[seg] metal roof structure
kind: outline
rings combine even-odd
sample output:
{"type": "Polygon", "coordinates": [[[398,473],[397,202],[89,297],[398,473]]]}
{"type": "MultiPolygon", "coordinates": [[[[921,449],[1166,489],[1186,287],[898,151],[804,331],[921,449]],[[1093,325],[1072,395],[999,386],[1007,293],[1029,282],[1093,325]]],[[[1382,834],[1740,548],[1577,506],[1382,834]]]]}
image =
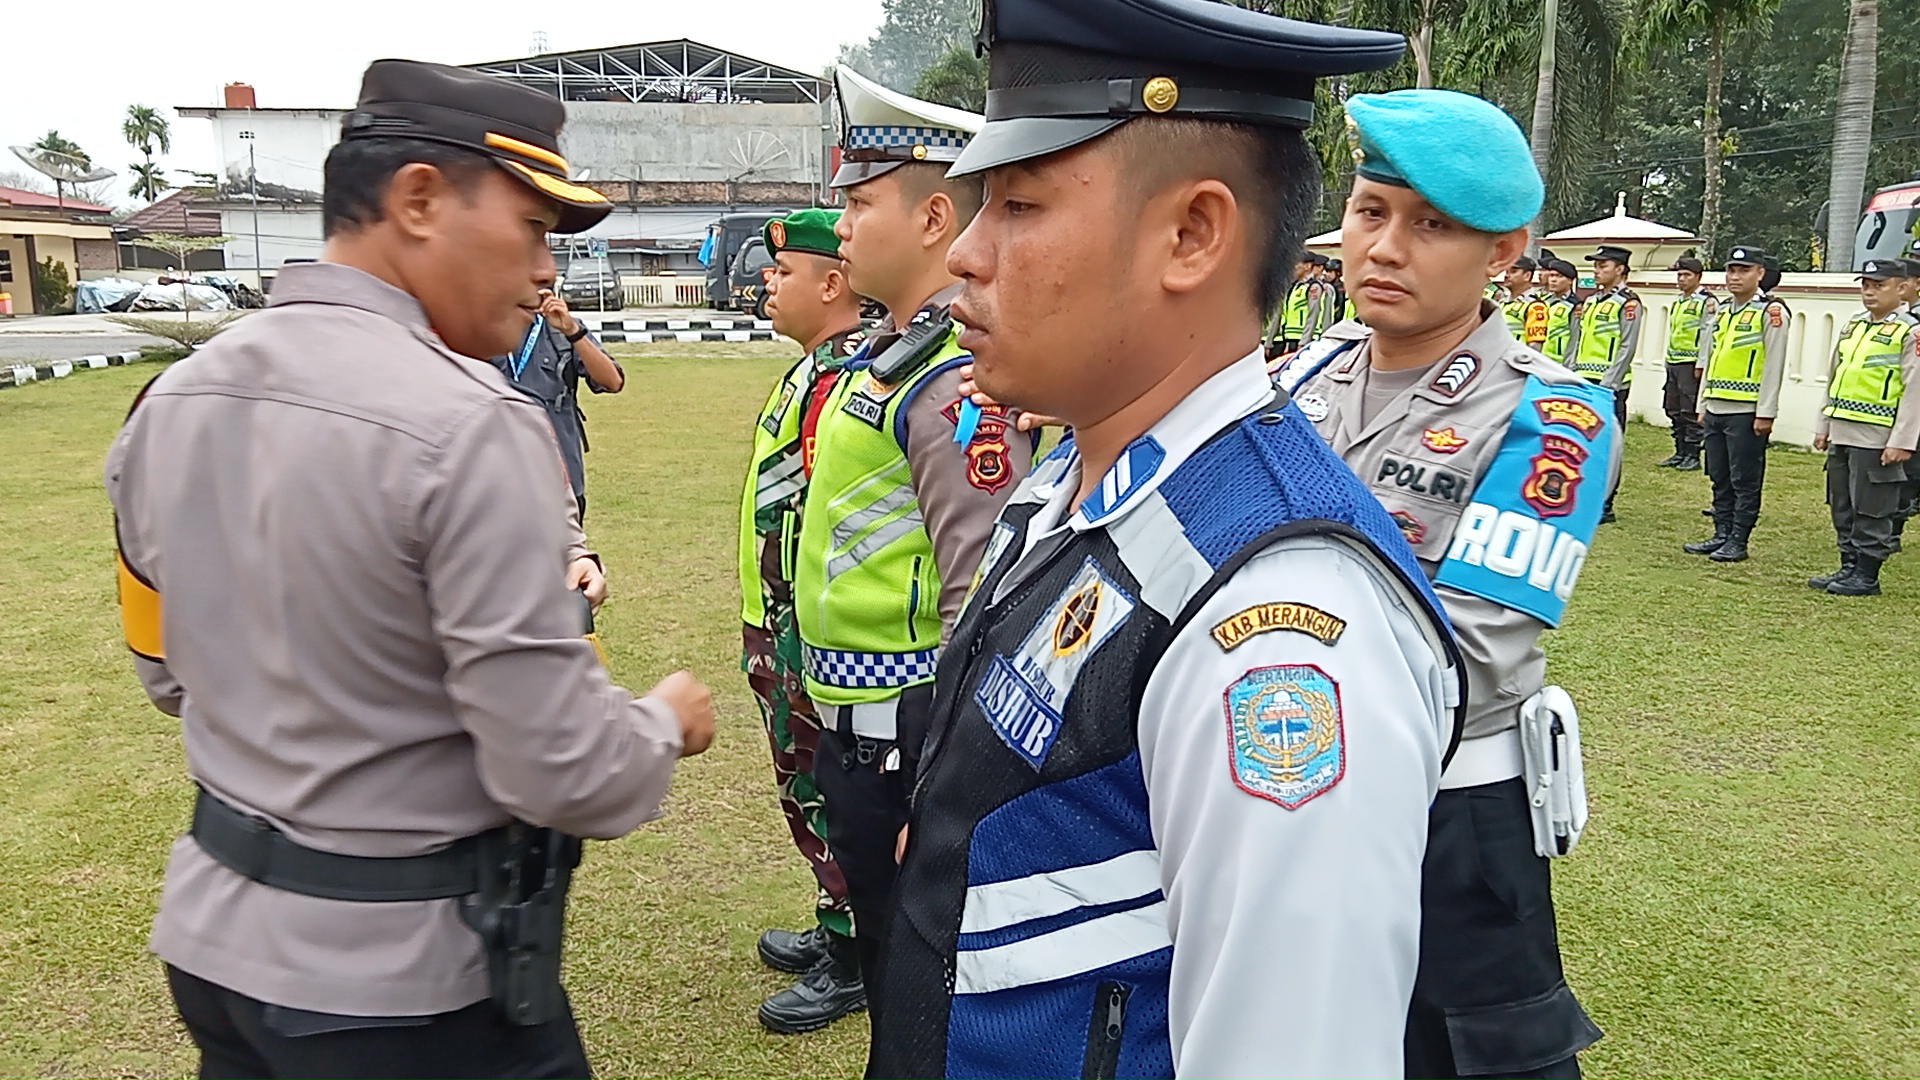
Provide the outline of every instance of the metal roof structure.
{"type": "Polygon", "coordinates": [[[567,101],[818,103],[830,95],[828,83],[817,77],[685,39],[677,39],[465,65],[469,69],[503,77],[567,101]]]}

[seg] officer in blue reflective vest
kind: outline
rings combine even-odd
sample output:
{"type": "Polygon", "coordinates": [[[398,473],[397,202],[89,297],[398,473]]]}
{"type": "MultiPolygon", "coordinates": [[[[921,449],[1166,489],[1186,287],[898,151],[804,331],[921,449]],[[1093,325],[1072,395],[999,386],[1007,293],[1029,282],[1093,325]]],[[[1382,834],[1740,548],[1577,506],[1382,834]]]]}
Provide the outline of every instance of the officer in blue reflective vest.
{"type": "Polygon", "coordinates": [[[1305,141],[1316,77],[1390,67],[1405,51],[1400,35],[1309,24],[1188,0],[995,0],[983,27],[991,55],[989,119],[953,168],[986,176],[988,203],[948,256],[965,289],[954,307],[982,392],[1069,423],[1074,432],[1023,484],[1002,513],[961,619],[943,653],[883,962],[870,1076],[1397,1075],[1414,975],[1427,812],[1456,731],[1463,680],[1444,616],[1399,528],[1265,374],[1260,319],[1286,284],[1318,193],[1319,165],[1305,141]]]}
{"type": "Polygon", "coordinates": [[[1469,688],[1465,733],[1432,809],[1425,873],[1421,961],[1408,1023],[1407,1076],[1569,1077],[1578,1075],[1577,1053],[1600,1036],[1562,975],[1547,855],[1570,851],[1585,809],[1568,774],[1568,799],[1580,807],[1561,832],[1532,806],[1541,773],[1529,767],[1525,735],[1563,724],[1562,760],[1577,761],[1577,717],[1565,692],[1547,686],[1540,634],[1559,623],[1586,559],[1620,457],[1614,393],[1516,341],[1503,314],[1472,287],[1520,257],[1544,193],[1523,134],[1510,117],[1483,99],[1445,90],[1410,90],[1355,97],[1346,103],[1360,162],[1341,228],[1367,333],[1352,341],[1302,353],[1276,377],[1400,524],[1446,608],[1467,661],[1469,688]]]}

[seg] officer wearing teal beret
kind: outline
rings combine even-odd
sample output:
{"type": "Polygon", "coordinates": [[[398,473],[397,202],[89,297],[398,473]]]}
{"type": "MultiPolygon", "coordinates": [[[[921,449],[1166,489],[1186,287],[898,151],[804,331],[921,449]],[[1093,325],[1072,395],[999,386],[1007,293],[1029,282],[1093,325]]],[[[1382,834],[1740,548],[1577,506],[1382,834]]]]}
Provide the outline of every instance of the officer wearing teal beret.
{"type": "Polygon", "coordinates": [[[1505,316],[1480,290],[1520,261],[1545,193],[1528,146],[1514,120],[1485,100],[1441,89],[1354,96],[1346,105],[1358,173],[1341,226],[1349,294],[1366,329],[1307,347],[1275,377],[1398,522],[1446,610],[1466,659],[1469,682],[1464,735],[1431,807],[1423,876],[1420,957],[1404,1039],[1406,1076],[1570,1077],[1579,1075],[1576,1054],[1601,1036],[1563,979],[1555,928],[1548,858],[1570,850],[1586,817],[1576,715],[1564,690],[1547,686],[1539,635],[1559,623],[1617,471],[1619,438],[1611,393],[1516,340],[1505,316]],[[1544,782],[1552,795],[1536,810],[1529,797],[1544,782]],[[1549,752],[1556,729],[1565,740],[1558,766],[1549,752]]]}

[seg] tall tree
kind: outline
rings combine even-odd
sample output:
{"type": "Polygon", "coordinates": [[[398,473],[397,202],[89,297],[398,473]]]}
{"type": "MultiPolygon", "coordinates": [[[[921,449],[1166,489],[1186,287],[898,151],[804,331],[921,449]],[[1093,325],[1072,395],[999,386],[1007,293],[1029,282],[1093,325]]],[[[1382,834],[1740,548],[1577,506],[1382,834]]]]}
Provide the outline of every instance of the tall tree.
{"type": "Polygon", "coordinates": [[[917,98],[979,113],[985,110],[988,77],[988,66],[985,59],[979,56],[971,43],[953,45],[921,74],[912,91],[917,98]]]}
{"type": "Polygon", "coordinates": [[[1842,54],[1829,179],[1826,269],[1852,270],[1853,246],[1868,167],[1872,139],[1877,72],[1878,0],[1851,0],[1848,31],[1842,54]]]}
{"type": "Polygon", "coordinates": [[[896,90],[910,92],[921,76],[953,46],[971,41],[979,25],[981,0],[882,0],[882,25],[866,43],[842,48],[839,61],[896,90]]]}
{"type": "Polygon", "coordinates": [[[170,153],[170,123],[154,108],[138,104],[129,106],[122,127],[122,134],[128,144],[140,152],[145,159],[144,166],[137,165],[133,167],[135,179],[129,193],[152,201],[168,186],[155,168],[154,157],[156,149],[162,154],[170,153]]]}
{"type": "Polygon", "coordinates": [[[1729,151],[1729,134],[1722,131],[1721,112],[1729,34],[1767,21],[1779,7],[1781,0],[1648,0],[1641,24],[1650,44],[1682,42],[1704,29],[1708,44],[1705,91],[1701,113],[1704,186],[1698,232],[1703,241],[1703,251],[1710,257],[1716,253],[1721,209],[1724,155],[1729,151]]]}
{"type": "Polygon", "coordinates": [[[52,153],[67,155],[77,159],[85,166],[91,166],[91,158],[79,145],[63,137],[55,130],[51,130],[30,145],[31,149],[52,153]]]}
{"type": "Polygon", "coordinates": [[[173,185],[165,176],[165,170],[149,161],[148,163],[132,163],[129,168],[133,179],[128,191],[129,195],[145,199],[149,202],[155,201],[161,192],[171,189],[173,185]]]}

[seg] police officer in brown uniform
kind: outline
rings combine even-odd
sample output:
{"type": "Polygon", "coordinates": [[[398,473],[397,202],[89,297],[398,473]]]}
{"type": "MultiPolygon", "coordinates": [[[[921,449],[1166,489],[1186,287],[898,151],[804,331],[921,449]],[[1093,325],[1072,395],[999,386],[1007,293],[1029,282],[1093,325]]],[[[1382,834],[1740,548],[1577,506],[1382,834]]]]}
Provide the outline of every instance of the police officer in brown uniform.
{"type": "Polygon", "coordinates": [[[174,845],[152,940],[206,1076],[584,1076],[590,1070],[558,974],[561,919],[579,837],[617,838],[657,815],[678,758],[705,749],[714,725],[707,689],[682,671],[639,698],[612,683],[583,634],[583,602],[572,587],[605,587],[584,548],[556,441],[543,412],[483,359],[518,345],[554,270],[545,234],[582,231],[608,213],[599,194],[571,183],[557,142],[565,107],[543,94],[462,69],[388,59],[373,64],[326,164],[323,261],[284,269],[270,306],[150,383],[111,450],[105,474],[117,518],[123,614],[140,678],[155,705],[181,719],[197,799],[191,831],[174,845]]]}

